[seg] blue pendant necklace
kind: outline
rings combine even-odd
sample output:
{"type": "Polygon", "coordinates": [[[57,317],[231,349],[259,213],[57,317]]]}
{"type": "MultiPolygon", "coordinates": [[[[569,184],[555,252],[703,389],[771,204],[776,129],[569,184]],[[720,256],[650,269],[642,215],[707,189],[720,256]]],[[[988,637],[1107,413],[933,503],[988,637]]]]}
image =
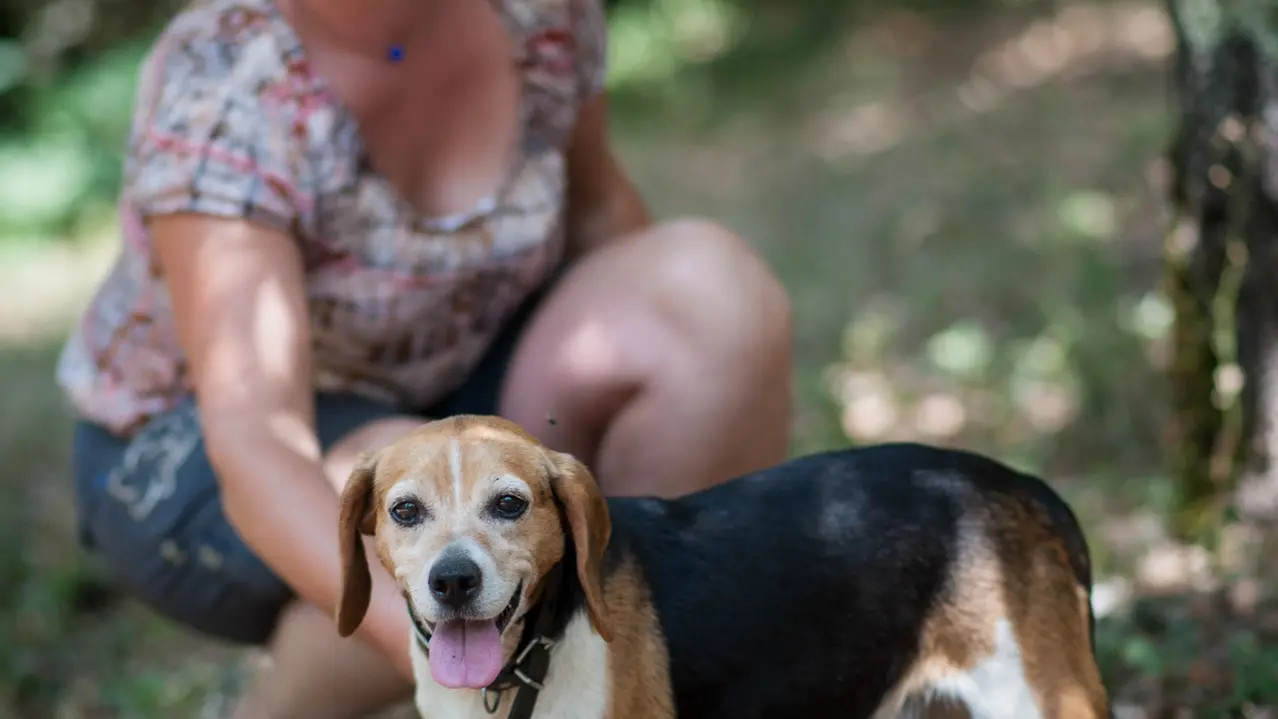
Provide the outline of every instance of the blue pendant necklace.
{"type": "Polygon", "coordinates": [[[403,59],[404,50],[403,45],[399,44],[389,46],[387,55],[390,62],[395,63],[399,62],[403,59]]]}

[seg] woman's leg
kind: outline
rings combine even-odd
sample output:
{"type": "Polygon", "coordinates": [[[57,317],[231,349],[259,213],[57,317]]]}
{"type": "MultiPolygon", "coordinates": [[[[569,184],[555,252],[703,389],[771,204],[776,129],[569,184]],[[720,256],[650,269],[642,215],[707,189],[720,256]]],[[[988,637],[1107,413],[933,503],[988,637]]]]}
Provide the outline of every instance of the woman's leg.
{"type": "Polygon", "coordinates": [[[791,409],[791,338],[788,296],[768,268],[744,241],[718,225],[696,219],[661,224],[619,240],[583,258],[563,277],[540,307],[518,345],[501,394],[501,414],[519,423],[557,449],[573,453],[593,467],[606,492],[616,495],[680,495],[783,460],[787,454],[791,409]]]}
{"type": "Polygon", "coordinates": [[[250,685],[239,700],[231,719],[354,719],[387,709],[411,696],[411,686],[380,653],[360,641],[338,637],[332,616],[300,601],[294,601],[279,614],[276,632],[269,645],[269,653],[253,675],[250,685]]]}
{"type": "MultiPolygon", "coordinates": [[[[295,601],[291,590],[243,543],[222,512],[216,477],[205,455],[195,405],[188,402],[155,419],[130,441],[122,441],[91,425],[81,423],[76,432],[75,461],[78,507],[84,540],[101,556],[123,586],[161,614],[210,636],[245,644],[270,644],[270,659],[240,703],[236,716],[245,719],[331,719],[362,716],[408,696],[410,687],[379,654],[356,641],[339,639],[332,616],[295,601]]],[[[359,452],[383,445],[422,420],[397,418],[388,407],[350,397],[321,396],[317,400],[317,423],[329,473],[345,478],[359,452]]]]}

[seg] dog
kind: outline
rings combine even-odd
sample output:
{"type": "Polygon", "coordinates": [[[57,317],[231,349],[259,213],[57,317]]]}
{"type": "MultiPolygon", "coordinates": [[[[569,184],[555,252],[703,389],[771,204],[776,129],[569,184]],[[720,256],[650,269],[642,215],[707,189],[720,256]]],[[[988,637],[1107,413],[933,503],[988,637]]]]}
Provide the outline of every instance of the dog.
{"type": "Polygon", "coordinates": [[[416,631],[412,641],[418,711],[431,719],[498,717],[502,719],[881,719],[913,715],[935,698],[965,705],[973,719],[1100,719],[1111,715],[1094,655],[1089,548],[1071,509],[1043,481],[976,454],[904,442],[801,457],[680,499],[604,499],[587,467],[573,457],[550,450],[514,423],[496,417],[459,416],[432,422],[359,461],[342,493],[340,517],[343,587],[336,618],[340,635],[353,634],[367,610],[372,586],[363,536],[401,588],[416,631]]]}

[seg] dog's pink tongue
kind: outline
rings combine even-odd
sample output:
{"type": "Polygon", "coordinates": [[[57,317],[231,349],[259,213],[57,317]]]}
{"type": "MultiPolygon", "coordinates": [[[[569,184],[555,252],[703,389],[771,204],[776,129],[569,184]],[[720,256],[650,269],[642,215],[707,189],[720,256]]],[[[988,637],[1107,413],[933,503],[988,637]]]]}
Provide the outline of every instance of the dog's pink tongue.
{"type": "Polygon", "coordinates": [[[496,679],[502,668],[503,662],[501,638],[494,621],[451,620],[442,622],[436,626],[428,647],[429,660],[432,676],[437,683],[448,688],[465,688],[480,689],[488,686],[496,679]]]}

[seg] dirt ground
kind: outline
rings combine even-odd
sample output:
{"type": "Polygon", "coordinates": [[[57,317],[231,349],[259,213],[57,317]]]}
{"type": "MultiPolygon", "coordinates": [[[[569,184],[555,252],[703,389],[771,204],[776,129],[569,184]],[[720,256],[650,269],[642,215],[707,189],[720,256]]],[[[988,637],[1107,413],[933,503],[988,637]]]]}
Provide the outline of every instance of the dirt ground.
{"type": "MultiPolygon", "coordinates": [[[[795,452],[907,437],[977,449],[1046,475],[1074,505],[1087,527],[1097,566],[1098,651],[1121,718],[1274,717],[1278,711],[1278,605],[1274,535],[1249,527],[1225,527],[1213,547],[1182,547],[1169,539],[1162,518],[1171,496],[1164,468],[1166,399],[1160,376],[1170,312],[1157,290],[1165,214],[1159,196],[1166,171],[1158,158],[1170,130],[1165,66],[1171,49],[1170,32],[1158,6],[1149,2],[1063,3],[1040,15],[1006,13],[938,26],[901,10],[861,25],[775,97],[728,113],[705,128],[670,114],[618,117],[618,140],[627,165],[660,215],[702,214],[721,219],[755,242],[794,294],[799,390],[795,452]]],[[[116,594],[75,546],[66,456],[71,422],[51,379],[58,342],[114,251],[107,231],[72,246],[52,249],[0,245],[0,281],[13,299],[0,312],[0,662],[0,718],[220,717],[253,655],[191,636],[116,594]]]]}

